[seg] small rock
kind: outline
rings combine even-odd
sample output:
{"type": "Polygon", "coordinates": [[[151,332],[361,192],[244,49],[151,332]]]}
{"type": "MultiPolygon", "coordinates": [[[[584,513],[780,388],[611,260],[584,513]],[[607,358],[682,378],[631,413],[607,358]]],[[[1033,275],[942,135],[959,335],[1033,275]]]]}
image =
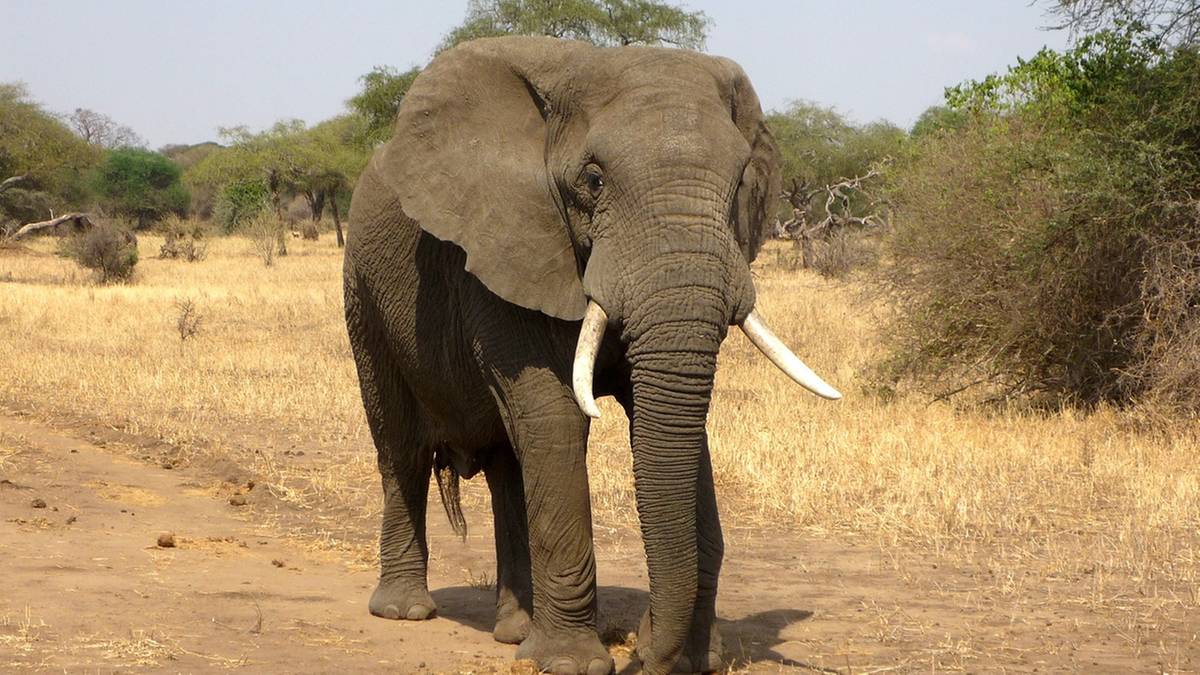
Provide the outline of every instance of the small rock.
{"type": "Polygon", "coordinates": [[[246,497],[240,494],[235,494],[229,498],[229,503],[234,506],[245,506],[247,503],[246,497]]]}
{"type": "Polygon", "coordinates": [[[285,562],[281,560],[277,559],[273,559],[271,564],[278,568],[282,568],[285,566],[285,562]]]}
{"type": "Polygon", "coordinates": [[[67,525],[75,523],[77,521],[77,517],[73,515],[69,517],[68,517],[66,521],[65,521],[67,525]]]}
{"type": "Polygon", "coordinates": [[[168,470],[174,469],[174,464],[168,460],[164,460],[161,464],[161,468],[168,470]]]}
{"type": "Polygon", "coordinates": [[[47,507],[47,503],[43,499],[39,498],[35,498],[30,502],[31,507],[37,509],[43,509],[47,507]]]}
{"type": "Polygon", "coordinates": [[[249,492],[249,490],[253,490],[256,484],[254,480],[249,480],[246,484],[246,488],[249,492]]]}
{"type": "Polygon", "coordinates": [[[173,548],[176,546],[175,535],[171,532],[163,532],[158,535],[157,540],[157,546],[163,548],[173,548]]]}

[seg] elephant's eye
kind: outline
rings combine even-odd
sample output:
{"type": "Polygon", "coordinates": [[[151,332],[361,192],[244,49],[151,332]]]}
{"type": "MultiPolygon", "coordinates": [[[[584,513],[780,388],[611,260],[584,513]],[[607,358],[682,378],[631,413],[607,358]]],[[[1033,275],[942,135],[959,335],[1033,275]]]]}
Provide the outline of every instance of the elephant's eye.
{"type": "Polygon", "coordinates": [[[604,182],[602,172],[600,168],[594,164],[590,164],[584,169],[583,176],[588,189],[593,197],[598,196],[604,186],[604,182]]]}

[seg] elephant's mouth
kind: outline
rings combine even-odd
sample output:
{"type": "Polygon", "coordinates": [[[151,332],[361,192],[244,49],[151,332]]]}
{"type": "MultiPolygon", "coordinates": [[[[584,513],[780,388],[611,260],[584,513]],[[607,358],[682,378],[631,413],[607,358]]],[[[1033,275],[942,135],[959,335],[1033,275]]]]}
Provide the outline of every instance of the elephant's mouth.
{"type": "MultiPolygon", "coordinates": [[[[776,366],[795,382],[816,395],[829,400],[838,400],[843,397],[839,391],[824,381],[785,345],[769,328],[757,310],[753,310],[737,325],[758,349],[776,366]]],[[[577,403],[584,414],[592,418],[600,418],[600,412],[593,396],[593,376],[596,358],[608,321],[607,313],[593,300],[589,300],[578,340],[573,369],[573,389],[577,403]]]]}

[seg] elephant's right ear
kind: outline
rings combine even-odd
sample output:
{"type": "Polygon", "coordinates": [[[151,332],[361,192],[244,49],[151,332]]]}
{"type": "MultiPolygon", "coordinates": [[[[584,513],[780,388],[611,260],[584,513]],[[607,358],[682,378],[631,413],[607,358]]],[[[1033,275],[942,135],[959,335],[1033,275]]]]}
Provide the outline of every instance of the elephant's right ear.
{"type": "Polygon", "coordinates": [[[511,303],[573,321],[582,318],[586,305],[573,245],[555,200],[545,161],[548,106],[532,73],[544,74],[562,50],[547,49],[550,38],[500,38],[470,42],[442,54],[417,78],[401,105],[392,139],[376,159],[378,175],[398,194],[404,212],[430,234],[459,246],[467,253],[466,268],[494,293],[511,303]]]}

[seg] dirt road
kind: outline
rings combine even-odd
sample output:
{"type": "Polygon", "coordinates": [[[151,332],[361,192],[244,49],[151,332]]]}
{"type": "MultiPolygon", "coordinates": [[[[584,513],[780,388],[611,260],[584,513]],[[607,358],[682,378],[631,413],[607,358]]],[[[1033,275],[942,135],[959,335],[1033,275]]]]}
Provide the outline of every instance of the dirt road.
{"type": "MultiPolygon", "coordinates": [[[[248,478],[146,463],[81,436],[80,429],[58,429],[9,412],[0,417],[0,669],[195,671],[235,669],[257,672],[510,672],[514,648],[491,641],[492,593],[476,575],[494,564],[487,514],[470,513],[474,534],[464,543],[453,537],[437,510],[431,509],[433,559],[430,584],[439,607],[438,618],[424,623],[390,622],[368,616],[365,605],[375,579],[372,568],[279,531],[266,516],[271,498],[248,478]],[[173,532],[174,547],[158,546],[158,535],[173,532]]],[[[1119,618],[1100,616],[1084,607],[1046,602],[1046,597],[1087,580],[1047,580],[1043,588],[1006,597],[980,590],[996,587],[985,564],[953,566],[930,556],[889,554],[879,546],[842,544],[729,525],[719,610],[727,648],[738,667],[757,672],[803,669],[849,672],[968,670],[1180,671],[1195,668],[1200,659],[1195,620],[1165,618],[1162,633],[1133,644],[1119,634],[1119,618]]],[[[623,672],[634,672],[627,637],[647,603],[641,547],[635,533],[615,533],[597,542],[602,629],[623,672]]]]}

